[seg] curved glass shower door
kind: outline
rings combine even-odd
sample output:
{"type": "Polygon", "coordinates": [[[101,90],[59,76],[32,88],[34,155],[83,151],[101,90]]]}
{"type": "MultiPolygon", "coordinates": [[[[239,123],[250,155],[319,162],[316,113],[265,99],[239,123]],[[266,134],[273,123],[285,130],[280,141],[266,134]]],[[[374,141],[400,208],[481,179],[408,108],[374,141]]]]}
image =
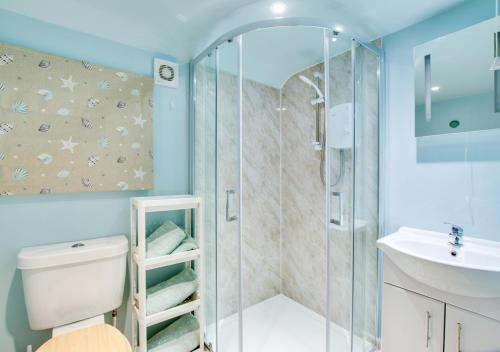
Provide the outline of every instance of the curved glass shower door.
{"type": "Polygon", "coordinates": [[[196,122],[193,130],[195,143],[194,148],[194,158],[196,162],[193,167],[196,178],[194,193],[203,197],[204,205],[205,261],[205,302],[204,306],[205,316],[205,343],[212,348],[216,347],[217,327],[217,277],[216,273],[217,267],[217,208],[216,185],[217,175],[216,152],[217,148],[216,133],[216,87],[217,83],[216,56],[214,51],[203,58],[192,67],[192,107],[196,122]]]}
{"type": "Polygon", "coordinates": [[[352,351],[359,352],[370,352],[378,348],[378,300],[379,274],[378,251],[376,245],[379,235],[379,129],[381,50],[375,45],[368,45],[354,42],[352,50],[354,54],[354,121],[355,151],[353,163],[354,172],[353,185],[354,192],[353,225],[353,266],[352,351]]]}
{"type": "MultiPolygon", "coordinates": [[[[328,352],[370,352],[377,350],[378,342],[378,253],[376,245],[379,232],[379,109],[381,50],[374,45],[368,45],[352,40],[349,50],[338,53],[336,40],[328,40],[330,55],[328,62],[329,80],[329,91],[327,123],[328,138],[327,177],[329,183],[327,197],[328,231],[328,287],[329,323],[328,352]]],[[[335,31],[328,34],[334,39],[335,31]]]]}
{"type": "Polygon", "coordinates": [[[216,131],[217,149],[217,308],[218,330],[217,352],[231,352],[241,350],[241,279],[241,220],[241,137],[240,133],[241,125],[241,83],[240,64],[241,38],[238,37],[221,45],[216,49],[217,71],[217,127],[216,131]]]}
{"type": "Polygon", "coordinates": [[[205,204],[205,217],[204,221],[206,245],[205,265],[206,271],[206,295],[205,304],[206,318],[205,337],[208,347],[217,352],[232,352],[240,350],[241,340],[241,227],[240,180],[241,176],[240,147],[240,76],[239,68],[241,42],[240,37],[220,45],[203,58],[192,67],[193,81],[193,109],[195,116],[195,162],[194,166],[195,178],[195,193],[203,197],[205,204]]]}
{"type": "Polygon", "coordinates": [[[195,192],[205,199],[206,267],[206,315],[205,338],[213,352],[368,352],[377,346],[377,292],[378,274],[376,241],[378,236],[378,119],[380,52],[374,47],[362,45],[329,29],[301,26],[283,26],[252,31],[222,42],[205,56],[195,61],[192,67],[195,156],[195,192]]]}

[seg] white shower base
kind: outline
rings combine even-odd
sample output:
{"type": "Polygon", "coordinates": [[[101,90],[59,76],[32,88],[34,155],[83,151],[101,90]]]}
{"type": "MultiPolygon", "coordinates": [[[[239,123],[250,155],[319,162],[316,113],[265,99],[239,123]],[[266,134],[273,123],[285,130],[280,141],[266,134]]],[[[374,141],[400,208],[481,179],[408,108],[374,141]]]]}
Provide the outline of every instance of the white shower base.
{"type": "MultiPolygon", "coordinates": [[[[318,352],[325,351],[325,318],[311,310],[283,295],[278,295],[243,310],[243,336],[244,352],[318,352]]],[[[233,352],[238,350],[238,329],[237,314],[221,320],[219,327],[219,345],[218,352],[233,352]]],[[[331,326],[332,352],[349,352],[349,335],[346,330],[332,323],[331,326]]]]}

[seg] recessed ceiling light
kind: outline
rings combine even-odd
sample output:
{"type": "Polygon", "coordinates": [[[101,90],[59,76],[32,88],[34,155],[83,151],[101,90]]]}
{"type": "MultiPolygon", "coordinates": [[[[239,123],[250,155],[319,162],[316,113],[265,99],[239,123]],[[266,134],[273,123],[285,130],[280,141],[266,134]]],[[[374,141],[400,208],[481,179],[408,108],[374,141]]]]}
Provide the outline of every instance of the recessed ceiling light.
{"type": "Polygon", "coordinates": [[[434,86],[430,89],[435,92],[436,92],[440,90],[442,88],[439,86],[434,86]]]}
{"type": "Polygon", "coordinates": [[[271,7],[271,11],[276,14],[283,14],[286,10],[287,7],[285,3],[283,2],[274,2],[271,7]]]}

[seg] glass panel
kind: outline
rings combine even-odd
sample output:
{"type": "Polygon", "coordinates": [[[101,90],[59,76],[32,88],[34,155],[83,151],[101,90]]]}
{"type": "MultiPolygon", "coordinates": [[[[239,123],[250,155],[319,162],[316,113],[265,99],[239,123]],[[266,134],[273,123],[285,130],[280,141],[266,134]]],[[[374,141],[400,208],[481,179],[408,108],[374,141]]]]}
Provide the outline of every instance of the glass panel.
{"type": "Polygon", "coordinates": [[[322,175],[324,98],[323,29],[310,27],[296,26],[268,28],[246,33],[243,37],[242,169],[242,224],[243,332],[244,352],[273,352],[278,351],[325,352],[326,278],[326,247],[324,198],[325,187],[322,175]]]}
{"type": "Polygon", "coordinates": [[[241,292],[240,217],[239,195],[240,191],[240,72],[239,68],[240,38],[221,44],[217,51],[217,161],[217,287],[218,339],[217,352],[234,352],[240,350],[241,330],[241,305],[240,296],[241,292]]]}
{"type": "Polygon", "coordinates": [[[353,159],[354,141],[353,124],[352,63],[351,42],[348,38],[337,37],[335,33],[328,32],[326,37],[328,44],[329,80],[330,86],[328,98],[327,139],[327,195],[326,202],[328,221],[328,289],[329,323],[328,352],[346,352],[351,350],[352,298],[352,293],[353,201],[353,159]]]}
{"type": "Polygon", "coordinates": [[[216,310],[217,306],[216,297],[216,255],[217,251],[216,232],[216,162],[216,79],[215,54],[213,53],[195,65],[193,71],[194,77],[193,81],[195,125],[195,193],[204,199],[204,229],[206,253],[204,257],[205,261],[205,276],[206,280],[205,295],[205,320],[206,324],[205,333],[206,344],[215,348],[216,344],[216,333],[217,323],[216,310]]]}
{"type": "Polygon", "coordinates": [[[353,351],[370,351],[376,346],[377,338],[377,299],[378,277],[378,254],[376,244],[378,238],[379,220],[378,204],[379,126],[379,56],[363,46],[355,45],[355,116],[354,199],[354,227],[353,315],[353,351]]]}

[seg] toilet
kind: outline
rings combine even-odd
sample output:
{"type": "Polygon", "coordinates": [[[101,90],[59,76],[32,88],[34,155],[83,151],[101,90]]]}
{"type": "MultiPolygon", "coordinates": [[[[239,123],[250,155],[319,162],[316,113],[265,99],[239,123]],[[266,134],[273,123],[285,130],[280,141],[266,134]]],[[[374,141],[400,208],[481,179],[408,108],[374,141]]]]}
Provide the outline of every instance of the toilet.
{"type": "Polygon", "coordinates": [[[21,271],[26,305],[30,327],[34,330],[52,329],[52,338],[42,345],[36,352],[81,352],[99,351],[132,352],[131,347],[127,339],[118,329],[105,323],[104,314],[114,310],[122,305],[124,291],[128,245],[127,237],[121,235],[95,239],[25,248],[18,253],[18,267],[21,271]]]}

